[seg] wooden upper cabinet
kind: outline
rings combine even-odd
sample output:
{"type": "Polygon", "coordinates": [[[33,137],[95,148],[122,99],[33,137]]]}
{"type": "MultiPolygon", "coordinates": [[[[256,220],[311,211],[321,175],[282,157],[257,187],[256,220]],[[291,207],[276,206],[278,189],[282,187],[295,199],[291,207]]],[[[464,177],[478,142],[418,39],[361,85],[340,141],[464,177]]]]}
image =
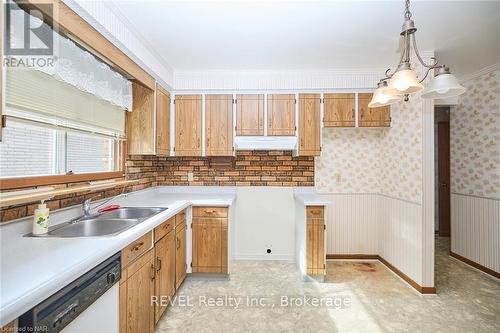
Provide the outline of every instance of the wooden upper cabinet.
{"type": "Polygon", "coordinates": [[[268,96],[268,136],[294,136],[296,127],[295,122],[295,94],[272,94],[268,96]]]}
{"type": "Polygon", "coordinates": [[[259,136],[264,135],[264,126],[263,122],[264,114],[264,95],[260,94],[241,94],[236,96],[236,135],[241,136],[259,136]]]}
{"type": "Polygon", "coordinates": [[[156,151],[157,155],[165,156],[169,156],[170,152],[170,94],[164,89],[157,85],[156,100],[156,151]]]}
{"type": "Polygon", "coordinates": [[[202,156],[202,103],[202,95],[177,95],[175,98],[175,156],[202,156]]]}
{"type": "Polygon", "coordinates": [[[329,93],[324,95],[324,127],[355,127],[355,93],[329,93]]]}
{"type": "Polygon", "coordinates": [[[127,112],[127,124],[126,128],[127,134],[127,148],[128,154],[135,155],[151,155],[155,154],[155,146],[154,127],[155,123],[154,96],[155,92],[137,83],[132,83],[132,90],[133,99],[132,106],[132,112],[127,112]]]}
{"type": "Polygon", "coordinates": [[[386,106],[374,108],[369,108],[368,105],[372,97],[372,93],[358,93],[358,127],[389,127],[391,122],[390,113],[390,106],[386,106]]]}
{"type": "Polygon", "coordinates": [[[320,107],[320,94],[299,94],[299,156],[319,156],[321,148],[321,121],[320,116],[321,112],[320,107]]]}
{"type": "Polygon", "coordinates": [[[206,156],[233,156],[233,123],[232,100],[232,95],[205,95],[205,132],[206,136],[205,141],[205,152],[206,156]]]}

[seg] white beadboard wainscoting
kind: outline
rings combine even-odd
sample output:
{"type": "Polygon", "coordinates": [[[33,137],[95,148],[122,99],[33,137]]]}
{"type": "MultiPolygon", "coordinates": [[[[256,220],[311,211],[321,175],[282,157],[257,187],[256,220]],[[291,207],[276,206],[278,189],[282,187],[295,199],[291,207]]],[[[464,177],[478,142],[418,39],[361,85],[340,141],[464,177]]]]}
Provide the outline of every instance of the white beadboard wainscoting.
{"type": "Polygon", "coordinates": [[[387,261],[420,285],[423,286],[423,277],[422,224],[422,205],[417,203],[407,201],[380,195],[379,200],[380,209],[379,224],[378,254],[387,261]]]}
{"type": "Polygon", "coordinates": [[[422,204],[398,199],[379,194],[339,194],[324,194],[320,195],[332,203],[326,210],[326,222],[327,226],[326,241],[326,248],[327,254],[336,255],[351,255],[355,254],[378,255],[388,262],[421,286],[433,286],[433,284],[424,283],[423,251],[422,204]]]}
{"type": "Polygon", "coordinates": [[[325,220],[327,225],[326,236],[326,254],[378,254],[379,220],[380,212],[379,195],[375,194],[325,194],[320,196],[333,203],[325,209],[325,220]]]}
{"type": "Polygon", "coordinates": [[[451,193],[451,251],[457,254],[494,271],[500,272],[500,199],[488,198],[451,193]]]}

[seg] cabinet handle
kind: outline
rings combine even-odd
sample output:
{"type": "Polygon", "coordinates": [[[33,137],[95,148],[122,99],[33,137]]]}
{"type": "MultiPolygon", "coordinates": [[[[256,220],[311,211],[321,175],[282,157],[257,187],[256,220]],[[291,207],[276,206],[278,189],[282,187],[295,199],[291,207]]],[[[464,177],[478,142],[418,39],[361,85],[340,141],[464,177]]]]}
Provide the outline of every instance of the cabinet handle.
{"type": "Polygon", "coordinates": [[[141,242],[139,243],[132,248],[131,251],[138,251],[144,244],[144,242],[141,242]]]}
{"type": "Polygon", "coordinates": [[[151,265],[151,280],[154,280],[155,278],[155,268],[153,262],[151,265]]]}
{"type": "Polygon", "coordinates": [[[178,238],[176,239],[177,243],[177,249],[180,249],[180,239],[178,238]]]}
{"type": "Polygon", "coordinates": [[[162,267],[162,262],[160,258],[158,256],[157,258],[157,263],[158,269],[157,267],[156,271],[160,271],[162,267]]]}

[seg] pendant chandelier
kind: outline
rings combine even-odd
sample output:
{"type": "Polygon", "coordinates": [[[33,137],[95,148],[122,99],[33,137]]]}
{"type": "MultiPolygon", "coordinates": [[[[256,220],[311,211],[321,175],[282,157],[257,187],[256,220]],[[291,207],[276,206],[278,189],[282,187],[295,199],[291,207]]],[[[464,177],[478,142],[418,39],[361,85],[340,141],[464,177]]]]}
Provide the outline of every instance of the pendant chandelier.
{"type": "Polygon", "coordinates": [[[427,65],[420,55],[417,46],[415,35],[416,30],[410,9],[410,0],[406,0],[405,4],[404,21],[400,35],[402,39],[402,48],[401,57],[398,65],[392,74],[389,68],[385,73],[385,77],[380,80],[374,93],[371,101],[368,107],[378,107],[393,104],[403,99],[409,101],[409,95],[424,89],[420,97],[430,99],[446,98],[457,96],[465,92],[465,88],[460,85],[456,77],[451,74],[450,70],[447,66],[438,64],[437,60],[433,56],[433,63],[427,65]],[[423,78],[419,79],[415,70],[411,68],[410,61],[410,56],[412,53],[412,49],[421,65],[426,68],[426,72],[423,78]],[[423,82],[426,78],[432,69],[434,72],[434,76],[428,86],[424,88],[423,82]]]}

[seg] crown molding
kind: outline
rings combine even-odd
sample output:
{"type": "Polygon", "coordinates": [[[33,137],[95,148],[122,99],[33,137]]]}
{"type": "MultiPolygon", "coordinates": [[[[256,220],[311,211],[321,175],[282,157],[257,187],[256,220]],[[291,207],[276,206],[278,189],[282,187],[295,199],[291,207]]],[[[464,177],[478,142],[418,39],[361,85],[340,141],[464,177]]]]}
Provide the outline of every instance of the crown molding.
{"type": "Polygon", "coordinates": [[[385,70],[380,68],[375,69],[340,69],[318,70],[306,70],[302,71],[294,70],[239,70],[181,71],[174,71],[174,86],[175,90],[189,91],[210,90],[286,90],[321,89],[374,89],[378,80],[382,77],[385,70]]]}
{"type": "Polygon", "coordinates": [[[464,75],[460,77],[459,76],[459,81],[463,83],[480,77],[487,74],[495,71],[500,70],[500,62],[493,64],[485,67],[475,72],[464,75]]]}

